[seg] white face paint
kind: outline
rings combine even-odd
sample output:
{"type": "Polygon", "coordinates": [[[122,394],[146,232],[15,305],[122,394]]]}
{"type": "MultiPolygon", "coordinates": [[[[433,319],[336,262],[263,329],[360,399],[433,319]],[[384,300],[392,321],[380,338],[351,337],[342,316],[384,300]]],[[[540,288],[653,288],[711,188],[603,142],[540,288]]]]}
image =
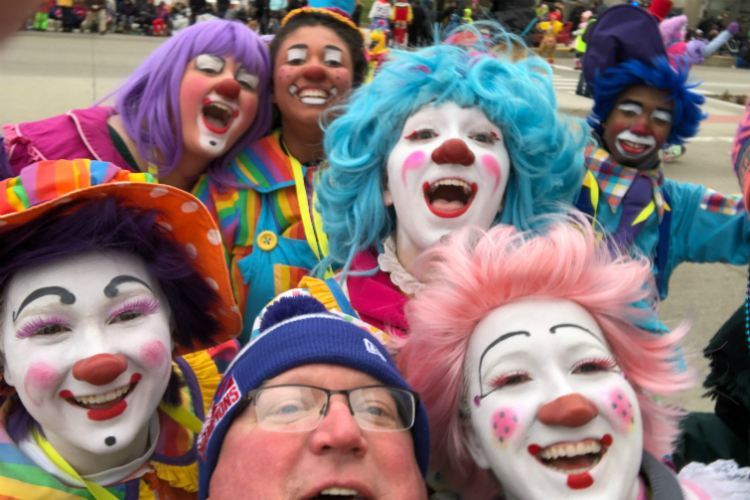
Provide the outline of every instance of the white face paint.
{"type": "Polygon", "coordinates": [[[652,136],[645,136],[635,134],[629,130],[625,130],[616,136],[616,146],[620,154],[625,158],[629,160],[638,160],[650,156],[654,151],[656,147],[656,139],[652,136]]]}
{"type": "Polygon", "coordinates": [[[11,280],[1,314],[0,337],[6,362],[4,379],[16,389],[23,404],[61,455],[74,450],[78,463],[89,461],[84,468],[96,471],[96,456],[110,457],[125,449],[146,432],[150,421],[167,387],[171,371],[171,344],[170,309],[157,283],[150,275],[142,261],[134,256],[110,253],[87,253],[19,272],[11,280]]]}
{"type": "MultiPolygon", "coordinates": [[[[198,147],[211,157],[216,157],[226,152],[254,120],[257,109],[257,92],[259,85],[259,77],[250,73],[240,65],[235,64],[232,57],[221,57],[209,54],[202,54],[195,57],[193,67],[188,66],[182,82],[180,95],[181,109],[189,107],[197,110],[194,115],[191,109],[190,116],[194,116],[198,134],[198,147]],[[240,85],[234,88],[239,90],[235,98],[230,98],[217,90],[222,80],[235,80],[240,85]]],[[[189,138],[193,133],[188,133],[189,138]]]]}
{"type": "Polygon", "coordinates": [[[637,475],[641,464],[643,436],[639,405],[635,393],[616,364],[611,351],[596,321],[585,309],[570,301],[555,299],[526,299],[495,309],[478,324],[469,342],[464,367],[468,379],[471,428],[476,438],[472,444],[472,455],[480,467],[491,469],[504,488],[506,498],[513,500],[585,499],[590,500],[632,500],[638,495],[637,475]]]}
{"type": "Polygon", "coordinates": [[[406,120],[400,138],[389,155],[387,166],[388,185],[384,195],[385,204],[394,206],[397,217],[397,238],[400,253],[407,246],[410,252],[417,255],[454,229],[468,225],[488,229],[501,209],[510,171],[510,160],[500,127],[492,123],[479,108],[462,108],[453,102],[445,102],[438,106],[426,105],[406,120]]]}

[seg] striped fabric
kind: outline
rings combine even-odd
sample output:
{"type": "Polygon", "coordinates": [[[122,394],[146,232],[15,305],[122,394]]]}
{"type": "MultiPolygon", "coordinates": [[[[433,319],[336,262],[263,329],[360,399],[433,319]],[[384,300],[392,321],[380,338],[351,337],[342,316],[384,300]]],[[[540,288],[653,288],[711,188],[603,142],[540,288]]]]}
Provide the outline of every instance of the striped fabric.
{"type": "MultiPolygon", "coordinates": [[[[254,143],[237,156],[228,169],[236,182],[250,185],[251,189],[221,187],[204,175],[192,191],[208,208],[221,228],[226,249],[234,295],[241,311],[245,310],[248,288],[237,264],[241,260],[252,253],[255,242],[256,229],[264,200],[269,200],[276,226],[276,234],[295,240],[306,240],[294,179],[291,162],[281,146],[278,131],[254,143]]],[[[296,286],[302,276],[302,270],[288,266],[276,266],[287,268],[274,270],[277,293],[296,286]]],[[[314,169],[308,167],[305,171],[308,186],[312,186],[314,169]]]]}
{"type": "MultiPolygon", "coordinates": [[[[601,148],[590,146],[585,152],[587,168],[595,177],[602,193],[606,198],[613,213],[617,212],[623,198],[632,184],[639,170],[619,165],[607,151],[601,148]]],[[[659,221],[661,221],[664,213],[664,200],[661,191],[664,176],[660,168],[654,172],[645,172],[652,185],[654,202],[658,213],[659,221]]]]}
{"type": "Polygon", "coordinates": [[[19,176],[0,182],[0,216],[15,213],[57,198],[69,192],[91,186],[115,182],[142,182],[155,183],[154,178],[149,174],[135,173],[120,169],[110,163],[83,159],[68,161],[45,161],[33,164],[22,170],[19,176]]]}
{"type": "MultiPolygon", "coordinates": [[[[178,499],[194,497],[197,491],[197,454],[195,448],[195,435],[160,411],[160,433],[154,454],[147,463],[118,485],[107,487],[108,491],[120,500],[153,500],[157,498],[173,498],[178,499]]],[[[0,500],[96,500],[87,489],[64,486],[59,480],[36,465],[20,450],[7,433],[7,418],[16,401],[8,398],[0,410],[0,500]]],[[[221,377],[222,365],[226,365],[237,352],[237,343],[229,342],[212,349],[176,358],[173,364],[175,371],[186,382],[182,391],[182,405],[202,421],[221,377]]]]}

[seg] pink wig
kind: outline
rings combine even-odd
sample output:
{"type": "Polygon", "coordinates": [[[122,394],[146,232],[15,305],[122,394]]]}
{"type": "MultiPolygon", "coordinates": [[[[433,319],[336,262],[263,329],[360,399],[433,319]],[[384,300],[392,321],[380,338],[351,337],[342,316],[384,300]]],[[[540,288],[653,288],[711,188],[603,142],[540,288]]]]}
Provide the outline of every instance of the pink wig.
{"type": "Polygon", "coordinates": [[[533,237],[510,226],[496,226],[487,232],[474,228],[465,228],[451,235],[448,242],[423,254],[422,274],[429,284],[406,308],[411,333],[401,346],[397,363],[412,387],[419,392],[427,408],[433,439],[433,468],[441,472],[449,486],[458,488],[470,499],[491,499],[499,493],[499,484],[491,473],[476,466],[467,450],[468,406],[465,393],[464,358],[468,342],[477,324],[496,308],[529,297],[564,299],[577,303],[593,316],[601,328],[621,369],[626,373],[639,401],[644,433],[644,448],[659,457],[671,452],[682,412],[661,406],[649,399],[653,394],[667,395],[693,386],[693,375],[677,368],[676,351],[679,340],[688,332],[685,323],[671,333],[659,335],[641,329],[633,324],[654,316],[654,310],[633,304],[657,300],[649,262],[645,259],[612,254],[606,245],[598,245],[590,225],[582,219],[574,219],[569,223],[552,225],[544,236],[533,237]]]}
{"type": "Polygon", "coordinates": [[[667,47],[673,42],[679,42],[683,41],[681,30],[688,22],[688,17],[685,15],[681,15],[667,19],[666,19],[659,24],[659,28],[665,47],[667,47]]]}

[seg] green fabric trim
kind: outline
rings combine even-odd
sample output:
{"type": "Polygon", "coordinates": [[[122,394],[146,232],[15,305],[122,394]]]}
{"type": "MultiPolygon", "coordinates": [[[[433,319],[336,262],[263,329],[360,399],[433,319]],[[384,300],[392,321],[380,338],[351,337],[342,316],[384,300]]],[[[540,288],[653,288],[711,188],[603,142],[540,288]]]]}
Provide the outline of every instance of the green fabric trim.
{"type": "Polygon", "coordinates": [[[113,127],[108,124],[107,127],[112,141],[114,146],[117,151],[126,162],[129,166],[137,172],[142,172],[126,145],[123,139],[113,127]]]}

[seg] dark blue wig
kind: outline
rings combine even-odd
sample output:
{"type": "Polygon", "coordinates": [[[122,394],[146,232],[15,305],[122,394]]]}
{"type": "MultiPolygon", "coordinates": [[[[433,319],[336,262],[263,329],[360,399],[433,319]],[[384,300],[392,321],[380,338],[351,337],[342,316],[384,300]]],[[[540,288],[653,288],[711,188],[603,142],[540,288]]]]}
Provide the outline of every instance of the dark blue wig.
{"type": "Polygon", "coordinates": [[[699,83],[688,84],[689,66],[685,61],[678,61],[676,68],[671,66],[669,60],[662,55],[653,59],[651,66],[637,60],[626,61],[597,75],[594,85],[594,106],[587,120],[590,126],[601,135],[602,123],[606,120],[620,95],[630,87],[643,85],[669,91],[674,104],[672,127],[667,142],[673,145],[681,145],[688,139],[697,134],[700,121],[706,118],[700,107],[706,101],[703,96],[691,90],[699,85],[699,83]]]}

